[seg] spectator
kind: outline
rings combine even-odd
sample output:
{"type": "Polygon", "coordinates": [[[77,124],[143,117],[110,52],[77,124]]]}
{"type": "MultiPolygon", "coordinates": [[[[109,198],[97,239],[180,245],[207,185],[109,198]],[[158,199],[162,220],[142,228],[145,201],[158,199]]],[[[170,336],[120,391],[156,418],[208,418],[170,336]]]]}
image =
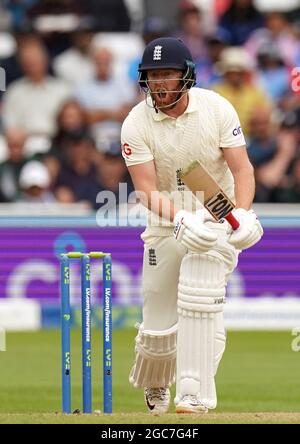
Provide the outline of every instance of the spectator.
{"type": "Polygon", "coordinates": [[[299,42],[294,34],[292,27],[284,13],[276,12],[272,12],[266,15],[265,28],[259,29],[250,36],[245,45],[246,50],[254,61],[256,59],[260,48],[264,45],[276,46],[282,59],[287,66],[294,66],[297,57],[299,42]]]}
{"type": "Polygon", "coordinates": [[[249,130],[248,152],[250,160],[255,168],[256,178],[256,193],[255,200],[258,202],[265,202],[276,201],[276,196],[278,189],[283,183],[287,172],[296,151],[296,143],[293,134],[287,130],[281,130],[278,134],[278,129],[276,125],[272,123],[270,109],[257,108],[250,119],[249,130]]]}
{"type": "Polygon", "coordinates": [[[111,149],[110,151],[105,153],[99,160],[98,165],[98,179],[101,190],[109,190],[113,192],[116,196],[116,200],[118,203],[119,191],[119,184],[123,183],[127,183],[127,196],[134,190],[132,182],[122,156],[120,149],[111,149]]]}
{"type": "Polygon", "coordinates": [[[262,14],[258,11],[253,3],[253,0],[233,0],[229,8],[220,18],[219,23],[219,27],[227,31],[231,37],[231,46],[239,46],[243,45],[252,33],[254,30],[264,27],[264,19],[262,14]]]}
{"type": "Polygon", "coordinates": [[[195,4],[187,0],[183,0],[179,5],[179,30],[175,33],[175,37],[179,38],[187,45],[191,52],[193,59],[196,64],[201,64],[206,62],[208,56],[207,49],[205,42],[205,38],[203,28],[203,19],[201,10],[195,6],[195,4]]]}
{"type": "Polygon", "coordinates": [[[97,147],[100,151],[108,151],[113,144],[119,143],[120,135],[121,123],[127,115],[133,102],[136,102],[136,93],[134,88],[130,83],[123,80],[118,80],[112,76],[112,64],[113,60],[111,52],[106,48],[102,47],[94,49],[93,55],[96,72],[96,77],[90,81],[78,88],[76,96],[79,102],[86,111],[87,119],[92,126],[93,137],[95,138],[97,147]]]}
{"type": "Polygon", "coordinates": [[[57,118],[57,130],[56,134],[53,139],[52,146],[49,155],[53,155],[60,160],[63,160],[64,156],[64,148],[67,142],[71,139],[85,133],[88,133],[88,125],[86,120],[86,116],[84,111],[78,102],[74,99],[70,99],[63,104],[58,113],[57,118]]]}
{"type": "Polygon", "coordinates": [[[265,44],[258,51],[258,65],[257,78],[260,86],[268,95],[274,104],[278,104],[283,97],[289,93],[290,89],[290,75],[284,64],[276,45],[265,44]]]}
{"type": "MultiPolygon", "coordinates": [[[[31,35],[33,34],[27,33],[17,32],[15,35],[15,47],[13,51],[5,57],[1,58],[0,63],[1,67],[5,70],[6,84],[6,88],[13,82],[21,78],[23,74],[20,66],[19,59],[17,55],[17,48],[19,48],[26,43],[30,41],[36,42],[37,40],[36,36],[31,35]]],[[[2,101],[2,95],[0,91],[0,98],[2,101]]]]}
{"type": "Polygon", "coordinates": [[[60,169],[66,157],[66,151],[68,148],[68,144],[73,141],[81,138],[88,134],[88,127],[83,109],[81,107],[76,100],[72,99],[64,103],[57,116],[57,132],[52,142],[52,146],[48,153],[44,157],[44,162],[50,172],[52,185],[56,182],[60,169]]]}
{"type": "Polygon", "coordinates": [[[50,176],[48,171],[45,165],[38,161],[32,160],[25,165],[22,169],[20,173],[19,184],[22,191],[20,197],[20,201],[34,203],[48,203],[55,202],[55,198],[53,194],[49,189],[50,185],[50,176]]]}
{"type": "Polygon", "coordinates": [[[300,107],[300,71],[298,66],[292,71],[291,80],[291,87],[288,93],[284,95],[280,101],[279,106],[280,106],[280,110],[283,114],[292,115],[295,111],[297,114],[300,107]]]}
{"type": "Polygon", "coordinates": [[[94,35],[94,25],[93,20],[86,17],[81,19],[80,23],[76,31],[71,35],[72,47],[68,49],[54,59],[53,66],[55,74],[73,86],[77,86],[81,83],[86,81],[93,77],[94,73],[93,65],[91,60],[90,53],[92,39],[94,35]]]}
{"type": "Polygon", "coordinates": [[[294,109],[281,113],[281,127],[284,129],[289,130],[289,132],[293,133],[293,137],[295,138],[297,144],[299,144],[300,142],[300,105],[298,105],[298,109],[296,106],[294,109]]]}
{"type": "Polygon", "coordinates": [[[37,41],[29,41],[20,47],[19,54],[20,63],[25,76],[21,79],[14,82],[8,88],[3,101],[3,120],[5,128],[18,127],[22,127],[30,134],[50,136],[54,134],[56,128],[55,125],[56,115],[60,106],[70,95],[69,88],[59,80],[55,79],[47,74],[48,68],[48,59],[44,47],[37,41]]]}
{"type": "Polygon", "coordinates": [[[213,85],[213,89],[230,101],[237,111],[244,132],[246,136],[248,132],[248,123],[252,115],[258,108],[267,107],[269,106],[269,101],[267,97],[255,84],[251,79],[251,63],[246,52],[241,48],[231,47],[225,49],[222,53],[218,67],[220,71],[224,76],[223,80],[213,85]]]}
{"type": "Polygon", "coordinates": [[[256,167],[263,165],[273,158],[277,150],[277,143],[276,136],[278,129],[276,125],[272,122],[270,110],[266,108],[259,108],[252,115],[249,123],[248,150],[248,154],[252,164],[256,167]]]}
{"type": "Polygon", "coordinates": [[[299,154],[295,159],[293,163],[292,169],[292,173],[289,178],[288,184],[280,189],[277,194],[277,201],[287,203],[300,203],[300,159],[299,154]]]}
{"type": "Polygon", "coordinates": [[[84,136],[68,143],[65,160],[59,173],[55,187],[55,195],[60,202],[84,202],[91,208],[96,207],[96,197],[99,190],[99,185],[97,179],[96,159],[100,154],[95,151],[95,148],[92,140],[84,136]]]}
{"type": "Polygon", "coordinates": [[[229,37],[225,30],[218,30],[216,33],[212,34],[207,37],[206,41],[208,52],[208,57],[207,61],[201,64],[196,64],[196,71],[197,85],[204,88],[208,88],[221,80],[221,76],[216,67],[220,61],[221,55],[224,50],[228,45],[229,37]]]}
{"type": "Polygon", "coordinates": [[[5,137],[8,150],[8,159],[0,164],[0,189],[2,201],[9,202],[13,202],[17,200],[20,192],[19,183],[20,171],[28,160],[25,155],[24,147],[27,137],[27,135],[23,129],[11,129],[6,132],[5,137]]]}

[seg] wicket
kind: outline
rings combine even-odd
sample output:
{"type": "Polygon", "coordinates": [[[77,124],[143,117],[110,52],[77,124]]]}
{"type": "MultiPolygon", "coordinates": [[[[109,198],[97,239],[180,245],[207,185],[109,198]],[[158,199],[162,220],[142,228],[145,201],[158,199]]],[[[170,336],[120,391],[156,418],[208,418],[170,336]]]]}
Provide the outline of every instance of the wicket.
{"type": "Polygon", "coordinates": [[[112,284],[111,277],[112,262],[110,253],[96,252],[85,253],[77,252],[61,253],[60,269],[61,287],[61,303],[62,357],[62,411],[65,413],[71,413],[71,320],[70,294],[70,259],[81,259],[81,296],[82,340],[82,381],[83,413],[92,413],[92,388],[91,365],[91,301],[90,278],[90,259],[103,259],[103,413],[112,413],[112,295],[111,290],[112,284]]]}

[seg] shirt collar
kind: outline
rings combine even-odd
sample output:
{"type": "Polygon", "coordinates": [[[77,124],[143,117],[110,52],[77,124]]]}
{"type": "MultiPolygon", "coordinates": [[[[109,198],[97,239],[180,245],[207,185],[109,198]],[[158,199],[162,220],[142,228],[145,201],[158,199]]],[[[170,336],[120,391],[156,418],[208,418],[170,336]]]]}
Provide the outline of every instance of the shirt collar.
{"type": "MultiPolygon", "coordinates": [[[[188,93],[189,101],[188,105],[186,109],[183,114],[183,115],[197,111],[197,101],[194,94],[192,90],[191,89],[188,93]]],[[[157,113],[155,109],[153,109],[152,112],[153,119],[156,121],[161,121],[171,117],[159,110],[158,111],[157,113]]]]}

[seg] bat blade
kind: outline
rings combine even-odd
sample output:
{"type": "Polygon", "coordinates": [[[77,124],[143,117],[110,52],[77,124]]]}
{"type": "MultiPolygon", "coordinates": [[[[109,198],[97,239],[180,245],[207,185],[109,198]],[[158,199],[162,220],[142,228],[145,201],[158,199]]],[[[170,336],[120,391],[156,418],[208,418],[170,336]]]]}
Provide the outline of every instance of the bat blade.
{"type": "Polygon", "coordinates": [[[180,178],[195,195],[201,191],[204,193],[204,206],[217,221],[224,218],[228,221],[234,230],[239,227],[239,223],[231,212],[235,207],[234,203],[229,198],[214,179],[201,164],[200,161],[197,160],[192,162],[189,166],[181,171],[180,178]]]}

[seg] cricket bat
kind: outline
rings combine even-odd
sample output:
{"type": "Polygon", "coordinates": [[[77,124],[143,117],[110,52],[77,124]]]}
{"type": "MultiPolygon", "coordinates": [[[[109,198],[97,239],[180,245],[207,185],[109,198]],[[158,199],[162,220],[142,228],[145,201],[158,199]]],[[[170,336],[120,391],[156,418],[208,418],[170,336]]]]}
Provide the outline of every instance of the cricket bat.
{"type": "Polygon", "coordinates": [[[239,223],[238,221],[231,212],[235,208],[234,204],[224,192],[213,178],[201,164],[199,160],[195,160],[186,168],[180,172],[180,178],[194,194],[200,191],[204,192],[204,206],[217,221],[223,218],[226,219],[234,230],[239,229],[239,223]]]}

